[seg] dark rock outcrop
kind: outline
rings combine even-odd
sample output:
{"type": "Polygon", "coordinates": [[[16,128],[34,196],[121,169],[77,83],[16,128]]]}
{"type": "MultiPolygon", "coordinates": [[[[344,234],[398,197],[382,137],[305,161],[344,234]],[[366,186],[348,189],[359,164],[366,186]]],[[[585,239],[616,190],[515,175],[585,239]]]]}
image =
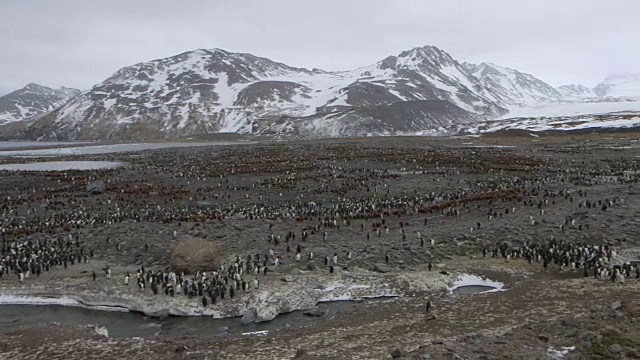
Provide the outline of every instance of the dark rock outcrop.
{"type": "Polygon", "coordinates": [[[377,272],[384,273],[391,272],[392,270],[392,269],[389,265],[378,263],[374,265],[374,270],[377,272]]]}

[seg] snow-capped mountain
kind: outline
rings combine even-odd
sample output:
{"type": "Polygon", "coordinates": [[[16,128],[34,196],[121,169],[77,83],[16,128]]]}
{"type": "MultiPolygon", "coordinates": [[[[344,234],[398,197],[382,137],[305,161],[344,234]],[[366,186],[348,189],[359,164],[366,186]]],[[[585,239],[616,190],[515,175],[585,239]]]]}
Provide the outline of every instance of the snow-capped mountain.
{"type": "Polygon", "coordinates": [[[484,62],[479,64],[464,63],[465,68],[474,76],[480,80],[482,85],[488,92],[496,103],[504,107],[509,107],[514,105],[521,106],[527,106],[540,103],[560,100],[564,97],[562,93],[543,81],[529,74],[523,73],[516,70],[496,65],[491,63],[484,62]]]}
{"type": "Polygon", "coordinates": [[[214,132],[273,133],[275,128],[284,133],[313,134],[341,134],[345,135],[393,132],[408,128],[430,128],[452,123],[462,123],[499,115],[506,112],[476,78],[447,53],[432,45],[408,50],[369,66],[349,71],[330,72],[297,68],[249,54],[234,53],[218,49],[192,51],[166,58],[138,64],[121,69],[109,78],[77,96],[60,108],[31,125],[27,132],[33,139],[134,139],[179,136],[214,132]],[[390,109],[407,117],[399,119],[390,109]],[[358,129],[356,124],[367,124],[358,129]]]}
{"type": "Polygon", "coordinates": [[[20,89],[0,97],[0,125],[18,121],[29,121],[56,109],[61,106],[72,97],[80,93],[80,90],[63,87],[59,89],[54,89],[36,84],[31,83],[20,89]]]}
{"type": "MultiPolygon", "coordinates": [[[[25,104],[3,112],[13,114],[8,121],[0,117],[0,138],[8,139],[77,140],[138,140],[223,132],[296,136],[354,136],[410,132],[437,133],[451,127],[464,126],[489,119],[515,117],[516,112],[551,104],[579,105],[603,94],[631,93],[640,76],[610,77],[593,91],[581,85],[566,85],[555,88],[534,76],[490,63],[471,64],[458,62],[447,53],[433,46],[424,46],[405,51],[395,56],[390,56],[372,65],[348,71],[329,72],[317,69],[310,70],[294,67],[250,54],[229,52],[221,49],[196,50],[123,68],[104,81],[81,93],[71,89],[62,89],[67,93],[40,110],[31,112],[25,104]]],[[[27,93],[46,93],[35,89],[36,85],[29,85],[27,93]]]]}
{"type": "Polygon", "coordinates": [[[583,85],[577,84],[570,84],[566,85],[563,85],[556,88],[557,91],[566,99],[577,99],[592,98],[597,97],[596,93],[591,89],[583,85]]]}
{"type": "Polygon", "coordinates": [[[618,74],[609,76],[594,88],[594,92],[599,96],[604,97],[617,97],[636,98],[640,98],[640,74],[618,74]]]}

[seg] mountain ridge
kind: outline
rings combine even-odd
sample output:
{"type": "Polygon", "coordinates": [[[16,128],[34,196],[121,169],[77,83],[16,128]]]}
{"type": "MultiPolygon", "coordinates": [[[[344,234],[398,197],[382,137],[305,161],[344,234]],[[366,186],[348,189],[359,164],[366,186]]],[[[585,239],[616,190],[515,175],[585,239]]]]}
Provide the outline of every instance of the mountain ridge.
{"type": "Polygon", "coordinates": [[[335,123],[341,121],[355,123],[377,119],[380,129],[368,128],[371,133],[392,131],[384,124],[393,123],[399,128],[412,128],[385,111],[387,119],[376,118],[370,110],[405,102],[407,108],[421,107],[421,111],[408,111],[421,119],[410,118],[405,121],[428,127],[447,121],[463,123],[485,117],[503,114],[506,110],[493,102],[478,80],[466,72],[462,65],[445,52],[431,45],[411,49],[355,70],[337,71],[311,70],[294,67],[250,54],[235,53],[220,49],[199,49],[122,68],[100,83],[76,96],[73,100],[29,126],[27,132],[32,138],[58,140],[122,139],[127,133],[117,129],[145,128],[139,136],[168,137],[214,132],[271,133],[266,127],[281,119],[289,125],[281,130],[286,133],[336,133],[325,128],[329,122],[336,128],[350,129],[350,133],[359,132],[350,125],[335,123]],[[452,105],[438,108],[438,119],[424,112],[435,107],[411,103],[427,100],[449,101],[452,105]],[[455,119],[441,112],[444,107],[457,115],[455,119]]]}
{"type": "Polygon", "coordinates": [[[310,136],[344,136],[412,131],[438,131],[441,127],[471,123],[498,117],[508,112],[511,107],[586,98],[594,93],[583,85],[565,85],[555,88],[532,75],[488,62],[477,64],[459,62],[448,53],[434,46],[427,45],[406,50],[369,65],[350,70],[332,71],[295,67],[248,53],[237,53],[218,48],[194,50],[121,68],[103,81],[76,95],[59,107],[41,116],[11,127],[0,126],[0,136],[4,138],[16,137],[44,140],[139,140],[224,132],[310,136]],[[407,117],[398,118],[391,110],[407,117]]]}

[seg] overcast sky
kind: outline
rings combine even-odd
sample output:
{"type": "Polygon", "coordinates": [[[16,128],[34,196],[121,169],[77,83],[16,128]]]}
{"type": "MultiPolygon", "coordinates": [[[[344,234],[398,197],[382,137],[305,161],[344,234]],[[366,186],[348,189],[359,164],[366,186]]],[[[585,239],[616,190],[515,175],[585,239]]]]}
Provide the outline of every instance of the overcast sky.
{"type": "Polygon", "coordinates": [[[461,61],[488,61],[530,73],[553,85],[578,82],[592,87],[610,73],[640,72],[640,33],[637,23],[640,6],[639,0],[541,0],[531,1],[509,0],[251,0],[111,0],[107,1],[67,0],[0,0],[0,95],[33,82],[52,87],[66,86],[86,89],[101,81],[122,67],[199,48],[220,48],[240,52],[248,52],[295,66],[333,70],[343,70],[371,64],[388,56],[417,46],[436,45],[461,61]]]}

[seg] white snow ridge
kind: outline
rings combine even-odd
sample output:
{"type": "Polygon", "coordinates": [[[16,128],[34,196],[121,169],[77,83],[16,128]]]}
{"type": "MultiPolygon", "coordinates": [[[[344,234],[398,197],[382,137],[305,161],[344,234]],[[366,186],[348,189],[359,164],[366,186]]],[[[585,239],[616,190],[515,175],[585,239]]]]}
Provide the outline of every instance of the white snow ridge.
{"type": "Polygon", "coordinates": [[[454,290],[464,287],[469,286],[482,286],[494,288],[481,292],[486,293],[504,291],[503,287],[505,287],[503,283],[491,280],[485,277],[481,277],[476,275],[468,274],[459,274],[456,279],[453,283],[448,289],[449,293],[453,293],[454,290]]]}
{"type": "Polygon", "coordinates": [[[56,305],[65,306],[80,307],[89,309],[107,311],[126,312],[130,311],[128,309],[119,307],[103,306],[88,306],[83,304],[79,301],[67,296],[56,297],[52,297],[29,295],[0,295],[0,305],[56,305]]]}

